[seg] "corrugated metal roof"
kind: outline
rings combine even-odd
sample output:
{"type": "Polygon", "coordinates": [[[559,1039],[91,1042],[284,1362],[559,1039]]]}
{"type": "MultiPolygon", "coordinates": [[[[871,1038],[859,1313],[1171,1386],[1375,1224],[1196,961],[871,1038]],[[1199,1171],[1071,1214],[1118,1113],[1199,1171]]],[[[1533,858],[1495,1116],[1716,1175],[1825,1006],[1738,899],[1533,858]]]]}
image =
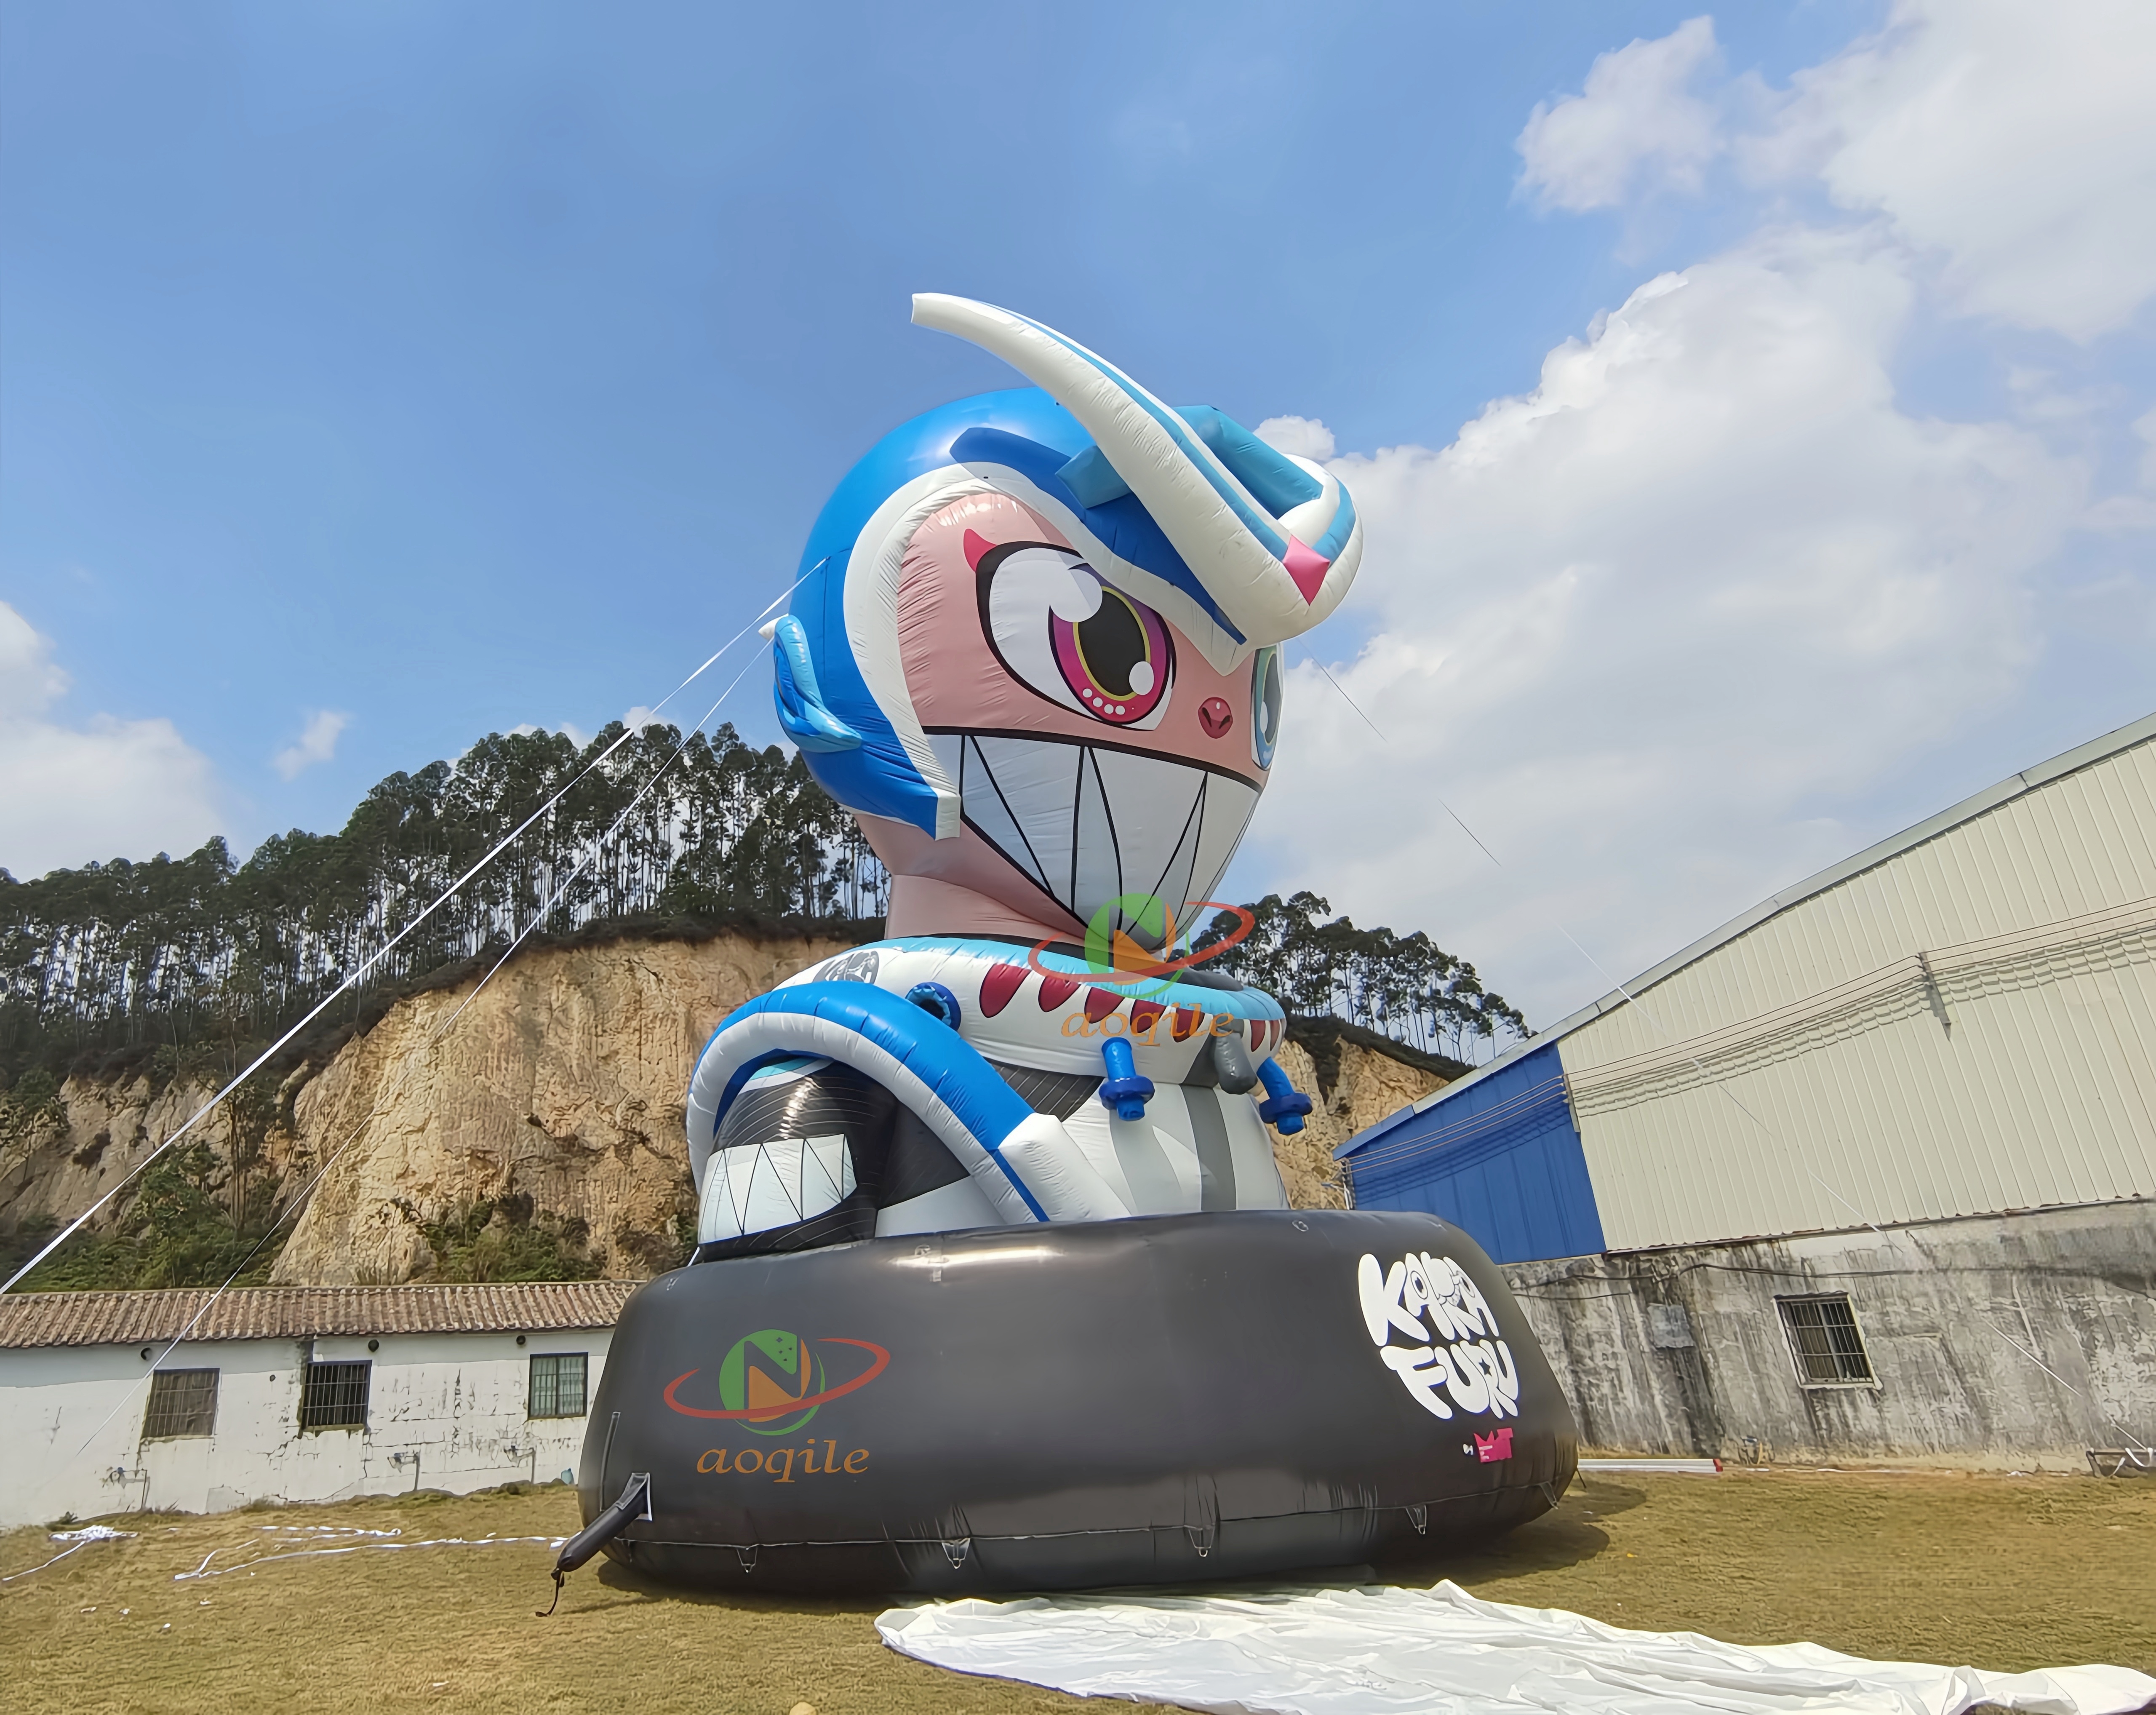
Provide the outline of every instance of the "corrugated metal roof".
{"type": "Polygon", "coordinates": [[[1797,904],[1659,983],[1645,1007],[1618,1009],[1570,1033],[1561,1050],[1606,1239],[1617,1250],[2156,1196],[2156,744],[2142,743],[2020,793],[1797,904]]]}
{"type": "Polygon", "coordinates": [[[1638,995],[1791,908],[2028,793],[2156,738],[2155,713],[2025,770],[1779,892],[1613,991],[1452,1083],[1348,1139],[1334,1151],[1336,1158],[1345,1156],[1403,1122],[1407,1115],[1455,1098],[1480,1081],[1629,1004],[1627,997],[1638,995]]]}
{"type": "Polygon", "coordinates": [[[566,1282],[380,1286],[311,1286],[234,1289],[216,1296],[210,1288],[161,1291],[13,1293],[0,1297],[0,1349],[122,1344],[173,1340],[206,1341],[463,1332],[514,1332],[612,1327],[639,1282],[622,1280],[566,1282]]]}

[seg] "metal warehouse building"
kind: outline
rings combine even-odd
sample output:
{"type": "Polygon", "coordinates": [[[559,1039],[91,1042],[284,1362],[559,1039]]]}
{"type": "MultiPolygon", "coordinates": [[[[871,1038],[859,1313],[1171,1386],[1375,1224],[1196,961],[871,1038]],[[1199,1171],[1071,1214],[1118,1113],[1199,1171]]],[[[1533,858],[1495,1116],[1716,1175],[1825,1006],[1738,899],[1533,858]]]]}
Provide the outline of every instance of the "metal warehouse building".
{"type": "Polygon", "coordinates": [[[1342,1146],[1358,1207],[1426,1209],[1464,1227],[1504,1264],[1595,1445],[1732,1456],[1884,1454],[2010,1461],[2071,1461],[2156,1436],[2156,716],[2017,775],[1779,894],[1496,1060],[1342,1146]]]}

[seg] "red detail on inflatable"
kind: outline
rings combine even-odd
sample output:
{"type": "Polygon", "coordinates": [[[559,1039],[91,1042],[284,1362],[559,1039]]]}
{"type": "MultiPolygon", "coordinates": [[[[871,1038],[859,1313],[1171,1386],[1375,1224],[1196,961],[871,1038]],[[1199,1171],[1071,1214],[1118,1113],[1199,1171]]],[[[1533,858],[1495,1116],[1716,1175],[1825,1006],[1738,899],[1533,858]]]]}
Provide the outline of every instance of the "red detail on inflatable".
{"type": "Polygon", "coordinates": [[[1332,562],[1318,556],[1312,549],[1291,535],[1283,562],[1291,578],[1307,603],[1314,603],[1332,562]]]}
{"type": "Polygon", "coordinates": [[[1024,967],[999,963],[991,967],[983,979],[979,994],[983,1016],[993,1018],[1004,1009],[1022,986],[1028,974],[1024,967]]]}
{"type": "Polygon", "coordinates": [[[874,1354],[874,1362],[865,1373],[837,1387],[801,1399],[787,1400],[779,1404],[730,1410],[695,1408],[678,1402],[675,1390],[700,1371],[693,1368],[678,1377],[663,1390],[664,1403],[677,1413],[701,1419],[767,1420],[820,1404],[861,1388],[880,1374],[890,1361],[889,1350],[871,1342],[839,1337],[820,1338],[819,1343],[841,1343],[860,1348],[874,1354]]]}
{"type": "Polygon", "coordinates": [[[963,547],[969,568],[978,570],[980,560],[996,546],[985,539],[969,528],[963,533],[963,547]]]}
{"type": "Polygon", "coordinates": [[[1038,998],[1040,1009],[1045,1012],[1052,1012],[1065,1003],[1081,986],[1078,979],[1045,970],[1040,971],[1042,979],[1038,998]]]}
{"type": "Polygon", "coordinates": [[[1178,1007],[1171,1029],[1173,1040],[1178,1042],[1187,1040],[1198,1029],[1206,1015],[1201,1009],[1178,1007]]]}
{"type": "Polygon", "coordinates": [[[1200,705],[1198,711],[1202,728],[1209,738],[1219,739],[1224,736],[1233,725],[1233,710],[1224,698],[1214,696],[1205,699],[1200,705]]]}
{"type": "Polygon", "coordinates": [[[1097,1023],[1118,1009],[1125,998],[1109,990],[1096,987],[1088,990],[1085,1008],[1086,1014],[1089,1020],[1097,1023]]]}
{"type": "Polygon", "coordinates": [[[1132,1004],[1130,1029],[1132,1035],[1141,1035],[1152,1030],[1158,1019],[1167,1009],[1164,1002],[1138,1000],[1132,1004]]]}
{"type": "Polygon", "coordinates": [[[1512,1426],[1505,1426],[1489,1435],[1476,1434],[1474,1439],[1478,1461],[1486,1463],[1508,1461],[1513,1456],[1512,1426]]]}

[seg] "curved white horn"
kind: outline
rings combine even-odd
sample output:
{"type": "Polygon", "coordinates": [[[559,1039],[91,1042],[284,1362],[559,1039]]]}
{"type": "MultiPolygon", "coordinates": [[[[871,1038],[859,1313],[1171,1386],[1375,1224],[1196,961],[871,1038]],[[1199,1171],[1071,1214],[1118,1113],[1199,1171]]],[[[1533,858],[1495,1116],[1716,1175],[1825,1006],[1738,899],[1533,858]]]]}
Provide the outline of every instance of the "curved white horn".
{"type": "Polygon", "coordinates": [[[1363,546],[1359,520],[1329,563],[1276,521],[1177,413],[1115,367],[1044,325],[993,306],[942,294],[917,294],[912,300],[913,322],[968,340],[1012,365],[1075,417],[1249,644],[1276,644],[1308,630],[1337,607],[1353,578],[1363,546]]]}

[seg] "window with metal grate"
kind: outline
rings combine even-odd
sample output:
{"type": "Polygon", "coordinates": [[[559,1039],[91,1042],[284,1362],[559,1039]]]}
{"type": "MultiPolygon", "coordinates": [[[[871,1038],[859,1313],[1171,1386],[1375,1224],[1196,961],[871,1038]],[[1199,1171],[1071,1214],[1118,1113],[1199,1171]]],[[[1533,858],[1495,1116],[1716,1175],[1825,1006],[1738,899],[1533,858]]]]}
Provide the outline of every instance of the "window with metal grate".
{"type": "Polygon", "coordinates": [[[305,1370],[300,1425],[303,1430],[367,1427],[372,1362],[363,1360],[353,1362],[309,1362],[305,1370]]]}
{"type": "Polygon", "coordinates": [[[580,1417],[586,1413],[587,1353],[532,1354],[530,1363],[528,1415],[531,1418],[580,1417]]]}
{"type": "Polygon", "coordinates": [[[1847,1293],[1778,1297],[1777,1302],[1801,1386],[1878,1385],[1847,1293]]]}
{"type": "Polygon", "coordinates": [[[213,1368],[154,1372],[142,1429],[143,1440],[207,1436],[213,1433],[219,1371],[213,1368]]]}

